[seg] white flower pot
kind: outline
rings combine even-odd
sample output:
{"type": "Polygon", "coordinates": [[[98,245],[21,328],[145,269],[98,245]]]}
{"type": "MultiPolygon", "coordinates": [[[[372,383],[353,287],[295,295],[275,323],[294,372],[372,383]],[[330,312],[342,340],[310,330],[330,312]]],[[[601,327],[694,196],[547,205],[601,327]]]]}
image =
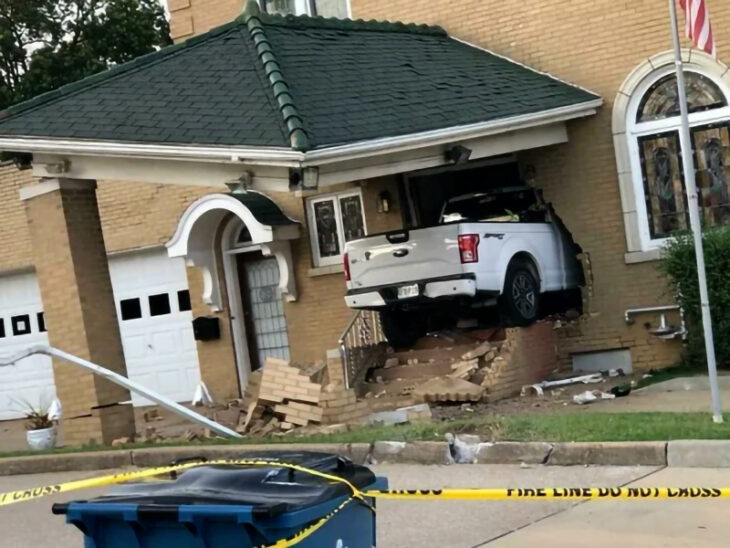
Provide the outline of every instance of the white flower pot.
{"type": "Polygon", "coordinates": [[[57,434],[57,428],[54,426],[49,428],[34,430],[29,430],[26,432],[26,436],[29,447],[33,450],[47,450],[55,447],[57,434]]]}

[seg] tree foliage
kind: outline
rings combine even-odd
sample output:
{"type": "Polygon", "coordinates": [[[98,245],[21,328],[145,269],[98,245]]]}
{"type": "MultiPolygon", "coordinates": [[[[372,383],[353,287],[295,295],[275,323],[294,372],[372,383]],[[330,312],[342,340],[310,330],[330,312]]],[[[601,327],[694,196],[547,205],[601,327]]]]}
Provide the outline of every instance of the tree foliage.
{"type": "Polygon", "coordinates": [[[0,0],[0,109],[147,53],[170,43],[168,23],[159,0],[0,0]]]}

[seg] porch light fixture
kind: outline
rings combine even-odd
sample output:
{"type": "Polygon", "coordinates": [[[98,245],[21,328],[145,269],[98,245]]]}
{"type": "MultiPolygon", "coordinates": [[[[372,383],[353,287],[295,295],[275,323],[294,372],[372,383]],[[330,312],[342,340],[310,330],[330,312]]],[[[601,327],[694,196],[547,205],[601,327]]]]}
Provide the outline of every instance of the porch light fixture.
{"type": "Polygon", "coordinates": [[[388,213],[391,208],[391,202],[392,198],[390,192],[387,190],[383,190],[378,194],[376,206],[376,211],[379,213],[388,213]]]}
{"type": "Polygon", "coordinates": [[[469,160],[472,150],[463,146],[459,145],[455,145],[448,149],[447,149],[445,154],[447,161],[453,162],[456,165],[464,164],[469,160]]]}

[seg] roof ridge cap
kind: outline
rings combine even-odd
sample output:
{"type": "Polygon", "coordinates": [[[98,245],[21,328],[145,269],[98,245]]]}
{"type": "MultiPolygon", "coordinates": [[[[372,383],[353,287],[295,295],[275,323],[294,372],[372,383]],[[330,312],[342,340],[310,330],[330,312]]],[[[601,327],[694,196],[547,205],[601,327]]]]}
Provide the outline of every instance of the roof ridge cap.
{"type": "Polygon", "coordinates": [[[310,145],[303,118],[296,107],[290,88],[284,77],[281,67],[270,43],[265,33],[261,18],[261,14],[257,2],[249,1],[243,13],[239,18],[246,26],[254,43],[257,55],[262,65],[267,79],[271,87],[289,134],[290,145],[293,149],[303,151],[309,149],[310,145]]]}
{"type": "Polygon", "coordinates": [[[381,32],[388,32],[442,36],[449,36],[442,26],[397,21],[360,18],[356,19],[305,15],[307,14],[298,15],[266,14],[261,13],[262,23],[279,26],[296,26],[311,28],[319,28],[335,30],[351,30],[381,32]]]}

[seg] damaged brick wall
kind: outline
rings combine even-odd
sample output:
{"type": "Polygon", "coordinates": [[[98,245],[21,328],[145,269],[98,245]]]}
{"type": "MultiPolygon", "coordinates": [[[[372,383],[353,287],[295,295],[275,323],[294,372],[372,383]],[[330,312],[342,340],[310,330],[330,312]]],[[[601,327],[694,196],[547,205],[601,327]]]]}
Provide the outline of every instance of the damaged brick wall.
{"type": "MultiPolygon", "coordinates": [[[[666,8],[647,1],[631,5],[631,16],[627,16],[626,8],[608,0],[573,2],[565,0],[551,2],[549,10],[542,0],[508,0],[500,3],[469,0],[455,2],[424,0],[350,0],[354,18],[409,21],[441,25],[452,35],[589,89],[601,95],[605,103],[596,116],[568,123],[569,143],[520,154],[520,163],[535,166],[535,181],[590,258],[593,281],[586,315],[575,328],[560,336],[561,365],[569,366],[572,353],[630,347],[635,367],[647,368],[670,365],[678,359],[681,346],[679,341],[662,342],[651,336],[643,325],[644,317],[633,326],[624,324],[623,313],[628,308],[673,303],[654,261],[628,265],[624,256],[627,250],[620,197],[611,123],[613,100],[623,81],[635,67],[653,55],[671,49],[666,8]]],[[[720,51],[730,35],[730,3],[720,3],[712,8],[713,26],[720,51]]],[[[644,319],[656,323],[658,318],[649,316],[644,319]]],[[[684,48],[690,46],[682,36],[684,48]]]]}

